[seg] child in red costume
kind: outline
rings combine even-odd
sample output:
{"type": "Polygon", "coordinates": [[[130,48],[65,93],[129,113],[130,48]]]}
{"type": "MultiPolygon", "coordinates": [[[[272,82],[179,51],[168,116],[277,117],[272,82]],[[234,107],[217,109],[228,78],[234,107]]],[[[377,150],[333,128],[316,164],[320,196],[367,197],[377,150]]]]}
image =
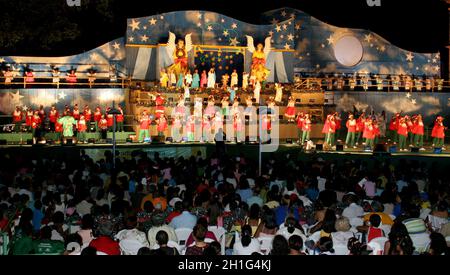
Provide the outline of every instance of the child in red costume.
{"type": "Polygon", "coordinates": [[[446,127],[443,124],[443,120],[445,119],[441,116],[438,116],[435,121],[434,126],[432,130],[431,136],[433,137],[433,147],[442,148],[442,150],[445,150],[444,144],[445,132],[446,127]]]}

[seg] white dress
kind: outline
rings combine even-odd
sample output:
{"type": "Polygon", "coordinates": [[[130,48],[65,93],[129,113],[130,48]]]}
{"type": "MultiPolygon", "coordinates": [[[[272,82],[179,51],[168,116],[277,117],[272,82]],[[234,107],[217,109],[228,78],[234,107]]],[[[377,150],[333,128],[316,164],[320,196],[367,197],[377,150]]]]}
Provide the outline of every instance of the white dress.
{"type": "Polygon", "coordinates": [[[238,75],[237,73],[233,73],[232,72],[231,77],[230,87],[233,87],[238,85],[238,75]]]}
{"type": "Polygon", "coordinates": [[[190,74],[186,74],[185,77],[186,86],[190,86],[192,82],[193,78],[192,80],[192,75],[190,74]]]}
{"type": "Polygon", "coordinates": [[[275,101],[277,102],[281,102],[282,98],[282,93],[283,87],[279,86],[276,89],[275,101]]]}
{"type": "Polygon", "coordinates": [[[258,81],[255,86],[254,93],[254,98],[256,99],[256,103],[259,103],[260,93],[261,89],[261,85],[258,81]]]}
{"type": "Polygon", "coordinates": [[[208,72],[208,75],[207,88],[214,88],[215,86],[216,80],[216,76],[214,72],[208,72]]]}
{"type": "Polygon", "coordinates": [[[246,89],[248,85],[248,81],[249,75],[248,73],[244,73],[243,75],[242,88],[245,89],[246,89]]]}

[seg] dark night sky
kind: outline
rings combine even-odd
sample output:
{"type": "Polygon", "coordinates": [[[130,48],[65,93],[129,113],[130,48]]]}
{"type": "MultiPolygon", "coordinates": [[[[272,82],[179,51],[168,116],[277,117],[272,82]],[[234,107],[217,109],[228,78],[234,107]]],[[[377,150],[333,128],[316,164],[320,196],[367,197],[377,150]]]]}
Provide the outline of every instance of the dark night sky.
{"type": "MultiPolygon", "coordinates": [[[[325,22],[341,27],[368,29],[377,33],[396,45],[407,50],[418,52],[435,52],[444,49],[448,42],[449,26],[448,12],[446,3],[441,0],[425,0],[419,1],[397,0],[381,0],[382,7],[369,7],[365,0],[272,0],[247,1],[243,0],[139,0],[110,0],[110,9],[114,14],[110,22],[105,22],[104,18],[99,17],[97,13],[84,10],[78,12],[76,8],[66,8],[59,11],[73,22],[79,25],[80,33],[75,40],[62,41],[52,44],[46,49],[38,48],[39,38],[25,40],[10,48],[0,49],[0,55],[64,55],[75,54],[95,47],[111,40],[125,35],[126,25],[126,18],[148,16],[157,13],[180,10],[206,10],[218,12],[254,24],[260,23],[260,14],[271,9],[289,7],[300,9],[325,22]],[[96,27],[94,25],[101,27],[101,31],[96,27]]],[[[65,0],[0,0],[0,3],[6,1],[13,2],[8,12],[13,19],[27,22],[32,17],[47,16],[35,11],[22,11],[19,17],[14,17],[15,9],[23,9],[22,2],[39,1],[46,3],[53,1],[67,2],[65,0]]],[[[32,28],[34,24],[30,21],[27,25],[32,28]]],[[[6,10],[0,8],[0,16],[6,10]]],[[[81,0],[83,5],[88,0],[81,0]]],[[[98,1],[108,2],[108,0],[94,0],[98,1]]]]}

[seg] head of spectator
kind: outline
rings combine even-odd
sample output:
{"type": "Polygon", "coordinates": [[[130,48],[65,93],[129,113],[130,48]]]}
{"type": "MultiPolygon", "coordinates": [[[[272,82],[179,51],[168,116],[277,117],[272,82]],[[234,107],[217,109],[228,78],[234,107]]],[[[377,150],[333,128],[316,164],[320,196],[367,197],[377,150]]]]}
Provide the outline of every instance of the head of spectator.
{"type": "Polygon", "coordinates": [[[289,245],[287,240],[281,235],[276,235],[273,239],[272,244],[272,248],[270,252],[270,255],[288,255],[290,251],[289,245]]]}

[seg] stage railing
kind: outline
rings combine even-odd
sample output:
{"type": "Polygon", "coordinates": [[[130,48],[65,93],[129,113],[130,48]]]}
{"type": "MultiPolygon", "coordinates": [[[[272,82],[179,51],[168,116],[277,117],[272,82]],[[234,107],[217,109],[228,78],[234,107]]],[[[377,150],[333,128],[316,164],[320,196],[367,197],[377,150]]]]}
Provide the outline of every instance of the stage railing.
{"type": "Polygon", "coordinates": [[[12,81],[6,84],[4,76],[0,76],[0,88],[6,89],[15,88],[84,88],[120,88],[124,89],[129,87],[131,82],[131,78],[121,77],[117,77],[115,81],[108,77],[90,77],[84,76],[76,78],[76,82],[69,82],[67,76],[60,76],[58,81],[54,82],[54,77],[50,76],[46,77],[44,76],[34,77],[32,83],[27,76],[15,76],[12,81]]]}

